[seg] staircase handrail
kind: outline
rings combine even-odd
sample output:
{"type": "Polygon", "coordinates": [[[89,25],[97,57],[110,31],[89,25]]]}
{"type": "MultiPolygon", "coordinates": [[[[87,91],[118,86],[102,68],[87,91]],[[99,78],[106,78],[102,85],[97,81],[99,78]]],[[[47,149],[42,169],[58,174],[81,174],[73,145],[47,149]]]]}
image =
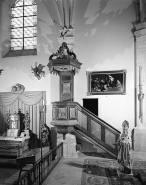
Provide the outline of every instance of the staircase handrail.
{"type": "Polygon", "coordinates": [[[77,102],[73,102],[77,104],[79,110],[83,112],[83,113],[86,112],[87,112],[87,114],[91,117],[97,122],[98,119],[98,123],[105,126],[106,127],[111,131],[117,134],[118,134],[122,133],[117,129],[112,126],[103,120],[93,113],[88,110],[84,107],[83,107],[77,102]]]}

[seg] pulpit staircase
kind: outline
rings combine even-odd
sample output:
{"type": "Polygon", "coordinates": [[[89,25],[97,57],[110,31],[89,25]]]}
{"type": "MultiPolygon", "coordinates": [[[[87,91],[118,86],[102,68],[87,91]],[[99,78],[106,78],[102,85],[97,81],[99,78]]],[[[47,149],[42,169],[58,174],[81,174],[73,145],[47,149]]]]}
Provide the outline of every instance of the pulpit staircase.
{"type": "Polygon", "coordinates": [[[110,154],[112,157],[116,158],[117,156],[117,148],[116,144],[115,144],[119,137],[120,133],[120,131],[119,131],[107,123],[91,112],[76,102],[72,102],[77,105],[76,106],[77,118],[79,124],[74,126],[74,134],[76,135],[77,139],[80,137],[84,138],[96,148],[96,147],[101,149],[102,150],[106,153],[110,154]]]}

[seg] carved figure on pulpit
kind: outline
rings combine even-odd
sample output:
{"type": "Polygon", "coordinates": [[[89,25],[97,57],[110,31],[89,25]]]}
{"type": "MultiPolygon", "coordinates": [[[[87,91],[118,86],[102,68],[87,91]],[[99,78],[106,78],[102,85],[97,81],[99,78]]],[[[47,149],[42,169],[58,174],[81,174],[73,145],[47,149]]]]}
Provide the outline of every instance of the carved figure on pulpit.
{"type": "Polygon", "coordinates": [[[117,159],[118,161],[122,166],[122,172],[129,174],[131,173],[131,149],[130,151],[131,147],[131,139],[128,133],[129,126],[129,122],[125,120],[122,124],[123,131],[119,138],[117,142],[118,148],[118,155],[117,159]]]}
{"type": "Polygon", "coordinates": [[[28,112],[29,111],[26,111],[23,121],[25,126],[25,130],[29,130],[30,128],[30,124],[31,120],[30,122],[30,116],[28,112]]]}
{"type": "Polygon", "coordinates": [[[70,51],[69,47],[68,47],[66,42],[63,42],[59,49],[55,54],[54,52],[51,56],[50,54],[49,61],[51,60],[58,59],[67,58],[76,59],[76,54],[72,51],[70,51]]]}

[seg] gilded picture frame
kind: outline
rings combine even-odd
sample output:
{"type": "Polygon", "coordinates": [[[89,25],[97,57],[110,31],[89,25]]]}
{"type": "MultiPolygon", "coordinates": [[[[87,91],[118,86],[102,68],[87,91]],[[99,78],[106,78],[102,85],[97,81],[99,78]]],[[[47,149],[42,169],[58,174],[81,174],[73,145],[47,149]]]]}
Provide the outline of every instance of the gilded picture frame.
{"type": "Polygon", "coordinates": [[[126,70],[118,70],[114,71],[95,71],[89,72],[89,71],[85,74],[87,74],[87,94],[88,96],[93,95],[114,95],[118,94],[125,95],[126,93],[126,70]]]}

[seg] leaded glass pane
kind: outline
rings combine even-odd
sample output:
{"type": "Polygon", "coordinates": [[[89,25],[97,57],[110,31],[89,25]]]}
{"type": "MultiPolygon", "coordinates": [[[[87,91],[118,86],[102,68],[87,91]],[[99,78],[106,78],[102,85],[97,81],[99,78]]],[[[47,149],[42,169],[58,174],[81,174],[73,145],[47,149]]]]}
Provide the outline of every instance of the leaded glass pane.
{"type": "Polygon", "coordinates": [[[33,5],[34,4],[34,0],[25,0],[24,3],[24,5],[33,5]]]}
{"type": "Polygon", "coordinates": [[[17,0],[15,3],[15,7],[19,6],[23,6],[23,0],[17,0]]]}
{"type": "Polygon", "coordinates": [[[23,38],[23,28],[20,28],[16,29],[12,29],[11,34],[11,38],[23,38]]]}
{"type": "Polygon", "coordinates": [[[34,38],[25,38],[24,41],[24,48],[27,49],[32,49],[36,48],[36,39],[34,38]]]}
{"type": "Polygon", "coordinates": [[[34,43],[34,38],[25,38],[24,41],[24,46],[33,45],[34,43]]]}
{"type": "Polygon", "coordinates": [[[25,7],[24,8],[24,16],[27,16],[34,15],[34,10],[33,6],[27,6],[25,7]]]}
{"type": "Polygon", "coordinates": [[[24,27],[31,26],[33,26],[33,16],[29,16],[31,17],[24,17],[24,27]]]}
{"type": "Polygon", "coordinates": [[[28,28],[24,28],[24,37],[32,37],[36,36],[36,28],[32,27],[26,27],[28,28]]]}
{"type": "Polygon", "coordinates": [[[18,17],[23,16],[23,7],[15,7],[17,8],[12,8],[11,11],[12,11],[11,16],[14,17],[18,17]]]}
{"type": "Polygon", "coordinates": [[[19,50],[28,49],[32,49],[36,48],[36,44],[37,42],[36,40],[37,30],[36,26],[37,22],[37,8],[36,3],[32,0],[18,0],[20,1],[16,1],[14,5],[12,6],[11,23],[11,50],[19,50]]]}
{"type": "Polygon", "coordinates": [[[21,18],[15,18],[11,20],[11,28],[16,28],[23,27],[23,17],[19,17],[21,18]]]}
{"type": "Polygon", "coordinates": [[[23,39],[13,39],[13,43],[12,41],[11,46],[12,48],[10,49],[16,50],[20,50],[18,49],[22,50],[23,48],[23,39]]]}

